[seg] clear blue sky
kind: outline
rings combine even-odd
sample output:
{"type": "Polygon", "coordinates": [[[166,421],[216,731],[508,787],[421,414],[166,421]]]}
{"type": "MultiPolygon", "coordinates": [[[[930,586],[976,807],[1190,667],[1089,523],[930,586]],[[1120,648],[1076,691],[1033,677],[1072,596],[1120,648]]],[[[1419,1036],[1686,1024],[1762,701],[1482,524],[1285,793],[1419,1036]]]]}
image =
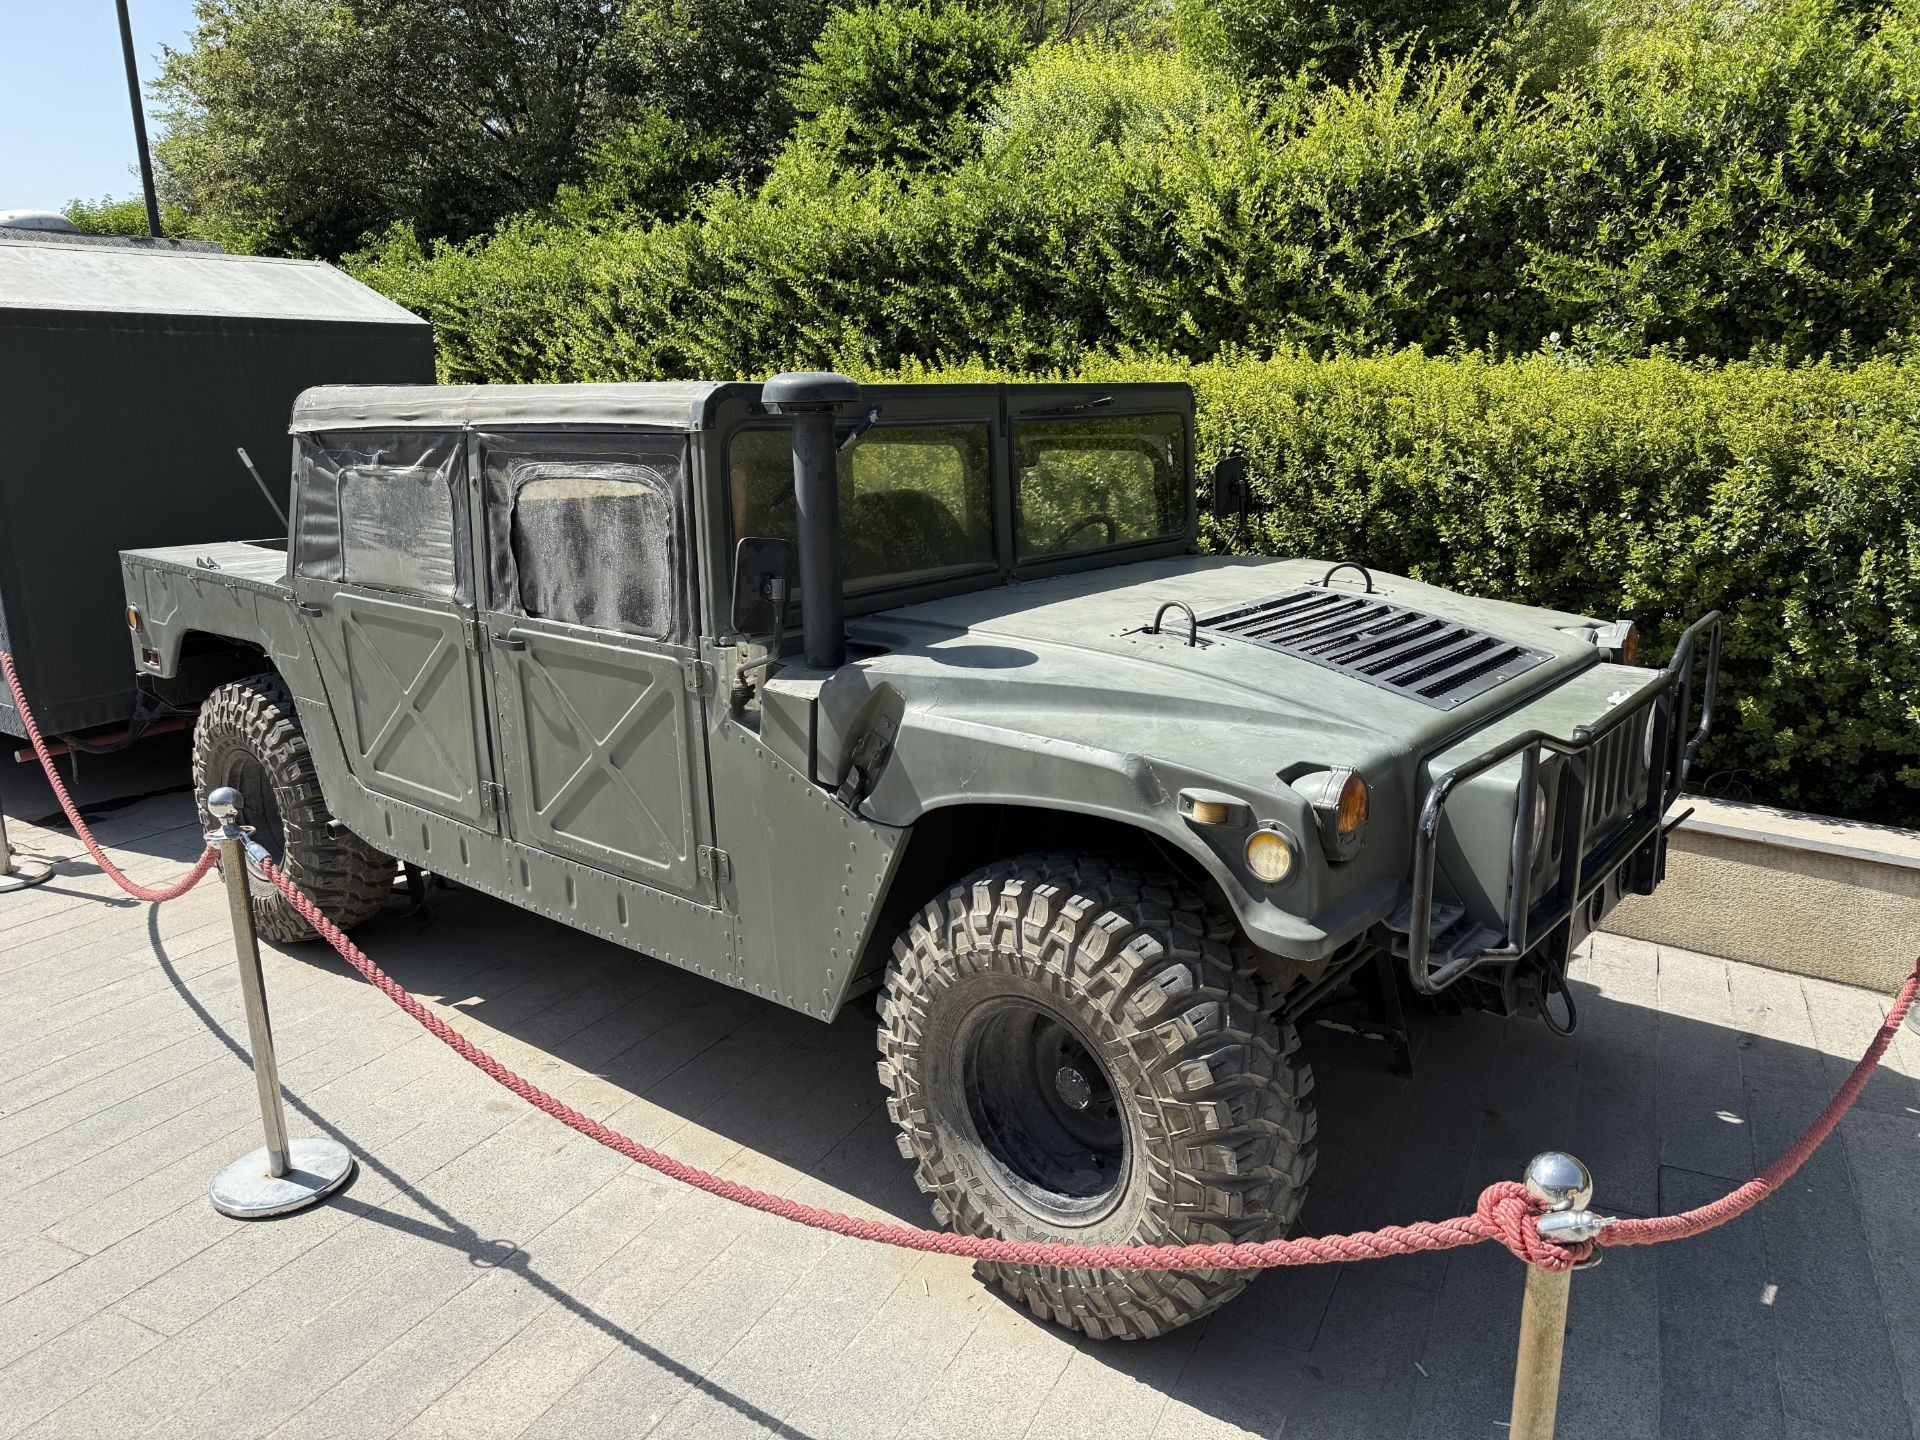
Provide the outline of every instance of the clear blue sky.
{"type": "MultiPolygon", "coordinates": [[[[58,209],[74,198],[138,197],[140,185],[114,0],[0,0],[0,173],[0,208],[58,209]]],[[[130,0],[130,15],[143,88],[157,71],[163,45],[182,49],[193,27],[193,0],[130,0]]],[[[149,118],[150,140],[156,130],[149,118]]]]}

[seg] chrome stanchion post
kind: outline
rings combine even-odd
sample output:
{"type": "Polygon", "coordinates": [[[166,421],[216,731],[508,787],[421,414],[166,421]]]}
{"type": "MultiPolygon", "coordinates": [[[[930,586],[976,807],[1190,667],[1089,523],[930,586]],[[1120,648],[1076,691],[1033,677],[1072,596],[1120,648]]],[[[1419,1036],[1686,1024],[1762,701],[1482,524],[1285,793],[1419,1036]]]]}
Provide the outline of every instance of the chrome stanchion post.
{"type": "Polygon", "coordinates": [[[353,1174],[354,1160],[344,1146],[329,1138],[288,1139],[253,916],[249,854],[259,850],[239,822],[239,803],[236,791],[222,787],[208,795],[208,810],[218,825],[206,838],[217,847],[232,926],[266,1144],[230,1164],[214,1178],[210,1200],[220,1212],[243,1219],[282,1214],[315,1203],[341,1186],[353,1174]]]}
{"type": "MultiPolygon", "coordinates": [[[[1509,1432],[1510,1440],[1552,1440],[1556,1422],[1572,1270],[1552,1271],[1529,1263],[1523,1301],[1509,1432]]],[[[1593,1239],[1610,1221],[1587,1210],[1593,1189],[1590,1173],[1578,1159],[1559,1151],[1539,1154],[1529,1163],[1524,1180],[1529,1191],[1550,1208],[1537,1222],[1543,1238],[1568,1244],[1593,1239]]]]}
{"type": "Polygon", "coordinates": [[[49,879],[52,873],[52,864],[35,859],[22,860],[14,855],[7,836],[4,811],[0,809],[0,893],[15,891],[39,884],[49,879]]]}

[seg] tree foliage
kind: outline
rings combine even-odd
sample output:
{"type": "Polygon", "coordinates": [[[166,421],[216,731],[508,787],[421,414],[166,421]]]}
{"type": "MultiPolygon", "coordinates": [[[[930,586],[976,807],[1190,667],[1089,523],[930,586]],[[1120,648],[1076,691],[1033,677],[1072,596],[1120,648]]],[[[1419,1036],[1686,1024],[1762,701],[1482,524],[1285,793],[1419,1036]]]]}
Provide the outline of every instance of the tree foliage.
{"type": "Polygon", "coordinates": [[[930,0],[880,0],[874,4],[833,13],[789,91],[799,117],[796,139],[851,167],[897,166],[915,169],[948,164],[977,149],[978,123],[994,91],[1030,47],[1021,17],[997,6],[978,8],[951,0],[938,6],[930,0]]]}
{"type": "Polygon", "coordinates": [[[1378,59],[1349,87],[1292,80],[1257,97],[1178,56],[1086,45],[1044,47],[1011,76],[987,107],[978,155],[912,174],[821,163],[794,147],[764,189],[719,188],[677,223],[592,232],[527,222],[466,248],[386,244],[354,262],[366,279],[435,321],[449,378],[550,380],[760,372],[781,365],[981,357],[1003,365],[1053,367],[1116,348],[1205,359],[1227,347],[1348,351],[1409,344],[1525,353],[1549,342],[1592,356],[1673,352],[1736,359],[1760,349],[1797,359],[1897,348],[1914,328],[1920,270],[1906,260],[1920,216],[1919,8],[1856,19],[1827,0],[1786,0],[1766,17],[1726,22],[1684,44],[1663,33],[1598,60],[1589,84],[1538,101],[1479,57],[1425,64],[1406,54],[1378,59]]]}
{"type": "Polygon", "coordinates": [[[1199,62],[1225,70],[1243,81],[1262,84],[1307,72],[1330,83],[1347,83],[1359,76],[1380,49],[1409,48],[1443,59],[1471,53],[1502,30],[1508,20],[1513,0],[1176,0],[1173,27],[1181,48],[1199,62]]]}
{"type": "MultiPolygon", "coordinates": [[[[818,30],[828,0],[482,0],[454,7],[429,0],[199,0],[193,46],[169,54],[154,87],[164,107],[165,134],[155,147],[170,201],[258,249],[332,256],[399,221],[425,237],[462,239],[485,232],[509,216],[548,207],[563,185],[611,184],[653,201],[662,175],[755,174],[792,123],[780,82],[818,30]],[[675,125],[684,153],[632,183],[636,148],[662,140],[661,119],[675,125]]],[[[669,212],[686,197],[665,195],[669,212]]]]}

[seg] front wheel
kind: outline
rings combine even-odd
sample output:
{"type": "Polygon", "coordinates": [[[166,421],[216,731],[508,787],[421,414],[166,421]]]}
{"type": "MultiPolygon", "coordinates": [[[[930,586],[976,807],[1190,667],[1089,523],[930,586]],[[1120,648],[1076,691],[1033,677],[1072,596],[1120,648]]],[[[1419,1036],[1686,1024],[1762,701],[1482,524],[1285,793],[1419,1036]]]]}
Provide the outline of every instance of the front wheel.
{"type": "MultiPolygon", "coordinates": [[[[338,825],[329,813],[318,774],[291,695],[278,675],[268,673],[220,686],[202,704],[193,739],[193,785],[203,827],[213,828],[206,797],[215,789],[231,786],[240,796],[240,823],[253,828],[253,838],[334,923],[346,930],[376,914],[392,890],[395,862],[338,825]]],[[[255,930],[278,943],[312,939],[314,930],[263,875],[249,875],[255,930]]]]}
{"type": "MultiPolygon", "coordinates": [[[[1298,1058],[1298,1035],[1262,1012],[1254,980],[1236,961],[1232,925],[1174,877],[1090,857],[1027,857],[990,865],[928,906],[896,943],[881,1005],[880,1071],[905,1154],[939,1222],[968,1234],[1093,1244],[1215,1243],[1278,1237],[1296,1218],[1315,1159],[1310,1069],[1298,1058]]],[[[1211,1312],[1251,1282],[1248,1271],[1124,1272],[990,1263],[979,1272],[1039,1315],[1100,1338],[1144,1338],[1164,1333],[1211,1312]]]]}

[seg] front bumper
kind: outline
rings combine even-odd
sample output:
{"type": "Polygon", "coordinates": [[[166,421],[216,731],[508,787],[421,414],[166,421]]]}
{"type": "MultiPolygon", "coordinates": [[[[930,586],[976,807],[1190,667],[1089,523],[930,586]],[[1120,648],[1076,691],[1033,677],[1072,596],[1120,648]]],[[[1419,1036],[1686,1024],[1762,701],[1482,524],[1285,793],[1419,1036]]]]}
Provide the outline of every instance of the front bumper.
{"type": "Polygon", "coordinates": [[[1700,747],[1710,733],[1717,693],[1722,617],[1714,611],[1690,626],[1655,683],[1590,726],[1578,726],[1569,740],[1531,730],[1435,777],[1417,822],[1404,954],[1409,981],[1419,994],[1436,994],[1477,970],[1550,952],[1560,963],[1624,893],[1650,894],[1664,876],[1668,810],[1682,791],[1700,747]],[[1521,763],[1509,854],[1503,934],[1467,928],[1452,945],[1435,945],[1436,917],[1443,927],[1450,911],[1436,900],[1436,863],[1442,819],[1450,796],[1461,784],[1518,755],[1521,763]],[[1533,791],[1549,756],[1559,775],[1543,846],[1535,847],[1533,791]],[[1543,878],[1537,855],[1543,850],[1551,869],[1543,878]]]}

